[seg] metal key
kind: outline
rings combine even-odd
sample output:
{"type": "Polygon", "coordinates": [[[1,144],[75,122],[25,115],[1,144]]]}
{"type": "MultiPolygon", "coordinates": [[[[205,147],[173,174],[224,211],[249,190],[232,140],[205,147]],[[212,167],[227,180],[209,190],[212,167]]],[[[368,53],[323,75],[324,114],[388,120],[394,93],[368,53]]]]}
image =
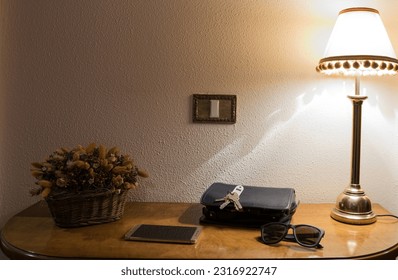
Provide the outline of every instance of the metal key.
{"type": "Polygon", "coordinates": [[[230,198],[228,197],[232,194],[228,193],[225,197],[219,199],[215,199],[214,202],[219,202],[223,201],[224,202],[220,205],[220,209],[221,209],[225,208],[228,204],[232,202],[230,198]]]}
{"type": "Polygon", "coordinates": [[[242,207],[239,201],[239,194],[234,192],[230,193],[228,193],[226,197],[224,199],[225,202],[219,206],[221,210],[223,209],[228,205],[231,203],[233,203],[236,210],[239,211],[243,208],[242,207]]]}
{"type": "Polygon", "coordinates": [[[231,203],[234,203],[234,206],[236,210],[241,211],[243,208],[239,201],[240,194],[243,192],[244,188],[242,185],[237,185],[232,192],[228,193],[225,197],[218,199],[215,200],[215,202],[219,202],[223,201],[225,202],[221,204],[220,207],[221,210],[231,203]]]}
{"type": "Polygon", "coordinates": [[[232,192],[231,194],[230,192],[229,198],[234,204],[235,209],[238,211],[242,210],[242,206],[239,201],[240,196],[239,195],[237,192],[232,192]]]}
{"type": "Polygon", "coordinates": [[[231,193],[232,196],[230,198],[233,200],[234,206],[237,211],[241,211],[243,208],[239,201],[240,197],[240,196],[244,190],[244,186],[242,185],[237,185],[231,193]]]}
{"type": "Polygon", "coordinates": [[[221,211],[223,209],[232,202],[232,200],[229,200],[228,195],[229,197],[229,193],[225,198],[225,200],[224,198],[225,202],[221,204],[219,208],[220,208],[221,211]]]}

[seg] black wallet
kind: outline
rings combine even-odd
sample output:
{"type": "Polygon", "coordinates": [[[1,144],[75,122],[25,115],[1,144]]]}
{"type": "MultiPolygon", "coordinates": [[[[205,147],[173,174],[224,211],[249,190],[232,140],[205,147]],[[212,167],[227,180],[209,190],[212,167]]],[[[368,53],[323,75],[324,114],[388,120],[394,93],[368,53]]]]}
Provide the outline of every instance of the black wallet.
{"type": "Polygon", "coordinates": [[[204,205],[202,212],[201,222],[242,226],[250,226],[257,227],[269,222],[289,222],[299,204],[296,200],[295,190],[292,188],[279,188],[269,187],[245,186],[239,197],[239,202],[243,208],[238,211],[232,202],[222,209],[219,207],[225,202],[219,199],[223,198],[234,190],[237,185],[221,183],[213,183],[203,194],[201,198],[201,204],[204,205]]]}

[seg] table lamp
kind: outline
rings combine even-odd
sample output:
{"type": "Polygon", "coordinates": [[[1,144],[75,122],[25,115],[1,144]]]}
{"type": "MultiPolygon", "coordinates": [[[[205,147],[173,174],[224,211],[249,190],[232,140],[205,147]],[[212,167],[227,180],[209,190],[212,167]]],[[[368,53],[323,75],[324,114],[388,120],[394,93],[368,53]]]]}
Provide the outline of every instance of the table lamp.
{"type": "Polygon", "coordinates": [[[398,70],[398,60],[383,24],[378,11],[372,8],[359,7],[343,9],[339,14],[330,37],[323,57],[316,68],[317,71],[328,75],[342,75],[355,77],[355,94],[347,97],[353,102],[353,124],[352,147],[351,178],[351,182],[347,188],[337,198],[335,207],[331,212],[331,217],[340,222],[359,225],[370,224],[376,221],[376,216],[372,210],[371,202],[360,185],[360,161],[361,139],[361,125],[362,103],[368,97],[360,94],[360,76],[371,76],[394,75],[398,70]]]}

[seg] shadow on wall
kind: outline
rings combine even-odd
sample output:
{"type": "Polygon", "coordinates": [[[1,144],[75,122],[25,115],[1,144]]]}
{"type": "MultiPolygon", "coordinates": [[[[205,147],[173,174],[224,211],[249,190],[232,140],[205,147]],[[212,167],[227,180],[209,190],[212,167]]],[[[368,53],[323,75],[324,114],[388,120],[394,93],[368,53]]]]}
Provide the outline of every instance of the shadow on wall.
{"type": "MultiPolygon", "coordinates": [[[[293,89],[291,94],[286,92],[276,94],[281,94],[279,107],[272,106],[264,110],[264,116],[257,116],[258,126],[256,130],[245,131],[226,145],[188,176],[192,179],[209,169],[219,170],[218,179],[227,178],[233,182],[255,182],[260,183],[264,180],[271,184],[275,182],[297,185],[298,181],[293,180],[279,181],[280,176],[272,176],[272,174],[281,175],[285,172],[289,174],[302,173],[308,157],[300,157],[300,153],[310,153],[313,148],[313,133],[316,128],[318,134],[328,138],[328,122],[333,121],[328,113],[334,110],[333,106],[337,103],[327,90],[320,90],[315,86],[298,94],[293,89]],[[308,121],[307,115],[313,114],[312,121],[308,121]],[[291,157],[297,157],[294,161],[291,157]]],[[[326,148],[323,143],[318,149],[326,148]]]]}

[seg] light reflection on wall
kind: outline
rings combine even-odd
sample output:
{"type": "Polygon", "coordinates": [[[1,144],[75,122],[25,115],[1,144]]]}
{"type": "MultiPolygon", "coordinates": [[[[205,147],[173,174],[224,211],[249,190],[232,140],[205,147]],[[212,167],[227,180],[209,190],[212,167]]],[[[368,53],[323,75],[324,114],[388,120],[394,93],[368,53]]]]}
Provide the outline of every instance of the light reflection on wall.
{"type": "MultiPolygon", "coordinates": [[[[331,167],[327,164],[342,165],[341,161],[346,161],[345,165],[349,168],[348,156],[350,145],[350,103],[346,96],[346,81],[332,81],[327,85],[320,83],[311,87],[306,91],[299,94],[294,99],[289,101],[293,103],[294,110],[288,119],[283,118],[285,105],[275,109],[264,116],[264,122],[270,124],[262,130],[255,131],[256,135],[241,135],[227,145],[196,169],[194,173],[189,174],[189,178],[200,176],[210,168],[220,171],[213,179],[217,181],[226,181],[232,183],[240,183],[256,185],[287,186],[297,187],[299,193],[301,185],[313,185],[314,195],[310,200],[323,199],[316,196],[315,192],[323,192],[334,198],[341,187],[342,182],[348,181],[348,173],[346,178],[337,178],[332,181],[329,177],[331,167]],[[336,185],[336,190],[317,189],[320,184],[325,185],[326,180],[330,186],[336,185]],[[331,150],[330,158],[324,158],[325,150],[331,150]],[[323,178],[318,175],[312,176],[313,172],[326,174],[323,178]],[[314,157],[308,157],[310,153],[314,157]]],[[[326,195],[325,201],[331,201],[326,195]]]]}

